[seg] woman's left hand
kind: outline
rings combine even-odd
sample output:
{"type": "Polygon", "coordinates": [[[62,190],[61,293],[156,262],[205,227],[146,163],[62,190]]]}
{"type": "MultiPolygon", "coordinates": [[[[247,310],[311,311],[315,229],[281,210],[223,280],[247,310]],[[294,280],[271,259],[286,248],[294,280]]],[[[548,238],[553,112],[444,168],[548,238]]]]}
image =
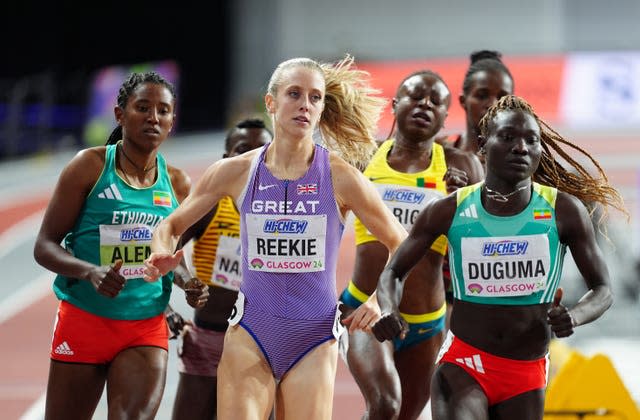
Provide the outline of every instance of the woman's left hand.
{"type": "Polygon", "coordinates": [[[562,288],[558,288],[554,297],[554,300],[550,308],[547,313],[547,320],[551,329],[558,338],[567,337],[573,334],[575,325],[575,322],[568,309],[560,303],[562,298],[563,292],[562,288]]]}
{"type": "Polygon", "coordinates": [[[380,319],[372,328],[372,332],[378,341],[383,342],[386,340],[392,340],[397,337],[403,340],[408,332],[408,323],[403,319],[399,313],[390,313],[382,315],[380,319]]]}

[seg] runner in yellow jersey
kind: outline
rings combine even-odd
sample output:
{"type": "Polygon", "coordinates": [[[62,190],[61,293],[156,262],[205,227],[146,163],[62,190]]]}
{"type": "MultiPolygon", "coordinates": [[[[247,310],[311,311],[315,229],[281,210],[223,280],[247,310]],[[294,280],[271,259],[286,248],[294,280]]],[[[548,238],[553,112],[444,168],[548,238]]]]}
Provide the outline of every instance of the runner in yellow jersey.
{"type": "MultiPolygon", "coordinates": [[[[393,101],[393,108],[397,124],[395,138],[384,142],[370,162],[364,173],[374,184],[383,200],[408,232],[411,228],[416,216],[430,200],[445,196],[447,191],[481,180],[483,167],[475,156],[450,147],[444,147],[434,141],[445,120],[450,101],[450,92],[440,76],[430,71],[420,71],[409,76],[400,85],[393,101]]],[[[429,383],[438,349],[442,343],[446,308],[442,279],[435,293],[426,287],[425,279],[442,278],[442,262],[446,249],[446,238],[441,237],[432,244],[430,250],[409,277],[400,309],[404,318],[409,324],[409,334],[401,341],[379,343],[369,332],[350,332],[348,339],[347,363],[366,400],[367,410],[366,419],[417,418],[429,400],[429,383]]],[[[355,226],[357,251],[353,278],[340,298],[349,313],[366,301],[376,288],[378,278],[388,258],[387,249],[356,219],[355,226]]]]}

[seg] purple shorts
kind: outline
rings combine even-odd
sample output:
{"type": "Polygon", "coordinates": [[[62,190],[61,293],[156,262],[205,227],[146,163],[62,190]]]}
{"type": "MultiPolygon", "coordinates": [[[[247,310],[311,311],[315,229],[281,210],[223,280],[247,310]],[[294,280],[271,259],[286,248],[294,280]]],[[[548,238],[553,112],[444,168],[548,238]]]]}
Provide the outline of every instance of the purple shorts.
{"type": "Polygon", "coordinates": [[[253,338],[265,357],[270,366],[275,378],[279,380],[299,361],[307,354],[320,345],[332,339],[336,339],[339,335],[334,325],[339,317],[339,313],[328,314],[324,318],[306,319],[295,319],[278,317],[262,311],[250,305],[246,305],[243,294],[239,292],[239,297],[230,320],[230,325],[240,324],[253,338]]]}

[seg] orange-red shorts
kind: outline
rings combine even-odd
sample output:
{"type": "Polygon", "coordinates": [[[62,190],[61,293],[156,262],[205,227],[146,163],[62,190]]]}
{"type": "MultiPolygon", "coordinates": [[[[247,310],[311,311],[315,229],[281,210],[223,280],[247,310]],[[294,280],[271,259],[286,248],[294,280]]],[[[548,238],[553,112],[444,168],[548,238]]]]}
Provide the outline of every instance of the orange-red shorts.
{"type": "Polygon", "coordinates": [[[65,301],[61,301],[58,310],[54,327],[50,358],[57,361],[96,364],[106,364],[112,361],[119,352],[128,348],[144,346],[153,346],[168,350],[168,327],[163,313],[151,318],[140,320],[116,320],[95,315],[81,309],[65,301]]]}
{"type": "Polygon", "coordinates": [[[456,337],[449,331],[438,358],[438,363],[450,363],[461,367],[478,382],[487,397],[490,406],[501,402],[528,391],[546,388],[548,372],[548,356],[535,360],[515,360],[496,356],[478,349],[464,342],[456,337]]]}

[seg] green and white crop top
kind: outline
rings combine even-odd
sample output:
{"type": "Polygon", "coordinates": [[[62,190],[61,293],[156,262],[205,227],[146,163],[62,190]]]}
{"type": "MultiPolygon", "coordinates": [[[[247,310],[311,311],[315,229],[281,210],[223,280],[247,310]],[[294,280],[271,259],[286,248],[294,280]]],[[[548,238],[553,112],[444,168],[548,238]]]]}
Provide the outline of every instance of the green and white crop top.
{"type": "Polygon", "coordinates": [[[483,304],[512,305],[532,305],[551,302],[560,281],[566,246],[560,242],[556,224],[555,205],[558,189],[534,183],[530,202],[524,210],[516,215],[503,217],[490,214],[482,207],[480,193],[484,183],[478,183],[457,190],[457,208],[448,235],[450,266],[454,297],[464,301],[483,304]]]}

